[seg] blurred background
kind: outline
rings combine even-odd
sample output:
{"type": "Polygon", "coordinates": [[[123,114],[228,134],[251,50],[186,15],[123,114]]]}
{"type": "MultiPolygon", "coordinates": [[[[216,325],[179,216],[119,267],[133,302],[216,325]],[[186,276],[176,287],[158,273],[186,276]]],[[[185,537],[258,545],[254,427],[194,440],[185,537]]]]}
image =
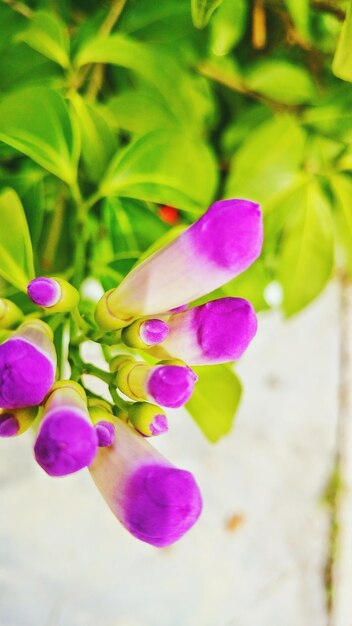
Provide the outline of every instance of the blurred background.
{"type": "MultiPolygon", "coordinates": [[[[33,462],[32,434],[0,443],[0,626],[205,626],[351,626],[350,587],[352,583],[351,329],[352,217],[352,10],[350,1],[324,0],[136,0],[0,1],[0,186],[15,189],[25,212],[34,249],[37,274],[59,274],[71,280],[80,238],[78,215],[86,207],[80,280],[94,278],[106,289],[116,285],[143,254],[173,238],[218,198],[245,197],[262,203],[266,238],[262,256],[250,269],[214,294],[250,298],[259,314],[259,333],[246,355],[232,370],[217,365],[201,381],[209,411],[194,399],[185,411],[172,411],[170,434],[155,444],[173,462],[194,472],[204,496],[204,510],[200,521],[184,539],[169,549],[157,550],[134,540],[114,519],[85,472],[60,480],[49,479],[33,462]]],[[[26,310],[29,305],[19,287],[20,252],[14,243],[10,267],[3,251],[20,238],[1,204],[0,296],[9,296],[26,310]]],[[[98,364],[101,356],[89,343],[85,349],[98,364]]]]}

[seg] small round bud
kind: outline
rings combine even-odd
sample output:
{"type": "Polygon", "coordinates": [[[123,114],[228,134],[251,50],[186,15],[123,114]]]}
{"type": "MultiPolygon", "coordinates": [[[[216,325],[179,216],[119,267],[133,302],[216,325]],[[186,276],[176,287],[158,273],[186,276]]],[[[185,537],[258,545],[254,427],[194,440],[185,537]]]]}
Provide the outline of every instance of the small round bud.
{"type": "Polygon", "coordinates": [[[120,365],[116,371],[115,382],[117,386],[122,392],[133,400],[138,401],[148,401],[155,402],[163,406],[174,408],[180,407],[188,401],[192,394],[197,376],[190,368],[181,361],[177,360],[161,362],[154,366],[149,365],[143,362],[131,360],[120,365]]]}
{"type": "Polygon", "coordinates": [[[162,343],[165,339],[170,331],[168,325],[165,321],[158,319],[139,319],[123,329],[121,335],[123,342],[130,347],[144,349],[162,343]]]}
{"type": "Polygon", "coordinates": [[[130,406],[128,414],[129,420],[136,430],[140,432],[143,435],[148,437],[162,434],[168,432],[168,424],[166,416],[163,411],[159,406],[142,402],[137,402],[130,406]]]}
{"type": "Polygon", "coordinates": [[[109,296],[116,290],[112,289],[104,294],[97,304],[95,312],[95,320],[98,326],[106,330],[118,330],[130,324],[133,320],[135,316],[130,316],[125,318],[120,316],[116,316],[109,306],[109,296]]]}
{"type": "Polygon", "coordinates": [[[15,327],[21,323],[23,319],[23,314],[21,310],[10,300],[1,297],[0,302],[0,329],[10,329],[15,327]]]}
{"type": "Polygon", "coordinates": [[[18,436],[27,431],[34,421],[38,412],[38,407],[27,407],[29,408],[13,409],[4,409],[0,411],[0,437],[11,437],[18,436]]]}
{"type": "Polygon", "coordinates": [[[112,412],[110,404],[102,399],[90,398],[88,401],[88,406],[89,414],[96,431],[99,447],[107,447],[113,445],[115,438],[115,430],[116,418],[112,412]]]}
{"type": "Polygon", "coordinates": [[[33,303],[44,308],[49,312],[55,313],[62,312],[67,312],[72,310],[78,305],[80,297],[78,292],[72,285],[62,278],[54,277],[38,277],[31,281],[26,289],[29,297],[33,303]]]}

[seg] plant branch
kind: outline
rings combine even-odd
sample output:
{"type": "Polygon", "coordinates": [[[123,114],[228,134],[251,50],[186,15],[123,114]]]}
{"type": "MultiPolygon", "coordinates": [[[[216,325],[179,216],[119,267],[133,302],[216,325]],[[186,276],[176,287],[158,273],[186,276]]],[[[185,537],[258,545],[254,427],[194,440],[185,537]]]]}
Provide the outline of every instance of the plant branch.
{"type": "MultiPolygon", "coordinates": [[[[113,0],[110,10],[100,28],[99,32],[101,36],[105,37],[109,35],[113,29],[122,12],[126,2],[126,0],[113,0]]],[[[105,65],[102,63],[95,65],[91,75],[87,91],[87,98],[92,101],[95,100],[103,84],[105,71],[105,65]]]]}

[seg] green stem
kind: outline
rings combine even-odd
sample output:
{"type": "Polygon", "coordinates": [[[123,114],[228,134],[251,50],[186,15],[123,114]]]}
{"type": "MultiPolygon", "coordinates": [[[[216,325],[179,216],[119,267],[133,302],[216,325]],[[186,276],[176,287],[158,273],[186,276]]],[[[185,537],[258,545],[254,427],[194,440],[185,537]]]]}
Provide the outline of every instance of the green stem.
{"type": "Polygon", "coordinates": [[[79,311],[78,307],[75,307],[71,312],[72,317],[78,328],[79,328],[85,333],[87,333],[91,328],[89,324],[84,319],[79,311]]]}
{"type": "Polygon", "coordinates": [[[89,363],[84,363],[83,366],[82,374],[89,374],[94,376],[102,380],[108,384],[109,386],[112,382],[113,376],[110,372],[106,372],[106,371],[99,368],[93,364],[89,363]]]}
{"type": "Polygon", "coordinates": [[[113,401],[116,406],[123,411],[128,411],[129,407],[131,406],[132,402],[128,402],[122,399],[118,394],[116,388],[113,384],[109,384],[109,391],[113,401]]]}

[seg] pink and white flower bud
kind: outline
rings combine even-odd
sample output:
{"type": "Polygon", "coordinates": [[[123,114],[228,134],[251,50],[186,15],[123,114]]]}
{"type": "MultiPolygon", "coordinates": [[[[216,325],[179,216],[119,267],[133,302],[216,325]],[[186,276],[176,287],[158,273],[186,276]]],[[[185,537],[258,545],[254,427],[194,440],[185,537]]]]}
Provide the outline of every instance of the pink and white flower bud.
{"type": "Polygon", "coordinates": [[[56,369],[56,352],[52,341],[53,337],[50,327],[40,320],[30,320],[22,324],[11,337],[0,345],[0,407],[10,409],[37,405],[41,404],[54,382],[56,369]]]}
{"type": "Polygon", "coordinates": [[[193,392],[194,386],[197,380],[197,376],[192,369],[180,362],[175,365],[173,361],[161,363],[153,367],[142,362],[136,362],[132,361],[123,364],[117,369],[116,380],[116,385],[122,392],[133,400],[154,402],[165,407],[176,408],[184,405],[190,398],[193,392]]]}
{"type": "Polygon", "coordinates": [[[44,406],[43,414],[34,448],[35,457],[39,465],[51,476],[62,476],[73,473],[90,465],[96,455],[98,444],[97,435],[89,416],[86,396],[82,387],[73,381],[60,381],[54,385],[50,394],[44,406]]]}
{"type": "Polygon", "coordinates": [[[192,365],[203,365],[228,362],[239,359],[244,352],[255,335],[257,330],[257,319],[252,305],[245,299],[228,297],[212,301],[198,307],[174,314],[167,318],[168,334],[160,344],[148,348],[148,352],[158,358],[168,359],[173,358],[181,359],[192,365]]]}
{"type": "Polygon", "coordinates": [[[149,316],[178,307],[199,298],[221,286],[249,267],[259,255],[261,251],[263,236],[262,215],[258,204],[248,200],[233,199],[219,201],[212,205],[202,217],[176,239],[153,254],[130,272],[117,288],[106,293],[98,304],[96,312],[96,322],[105,329],[121,328],[131,323],[135,317],[149,316]]]}
{"type": "Polygon", "coordinates": [[[201,512],[202,502],[200,491],[191,473],[174,467],[163,457],[140,435],[128,425],[118,419],[115,443],[110,447],[100,448],[94,461],[89,470],[94,481],[113,513],[130,533],[141,540],[157,547],[162,547],[172,544],[182,537],[196,522],[201,512]]]}

